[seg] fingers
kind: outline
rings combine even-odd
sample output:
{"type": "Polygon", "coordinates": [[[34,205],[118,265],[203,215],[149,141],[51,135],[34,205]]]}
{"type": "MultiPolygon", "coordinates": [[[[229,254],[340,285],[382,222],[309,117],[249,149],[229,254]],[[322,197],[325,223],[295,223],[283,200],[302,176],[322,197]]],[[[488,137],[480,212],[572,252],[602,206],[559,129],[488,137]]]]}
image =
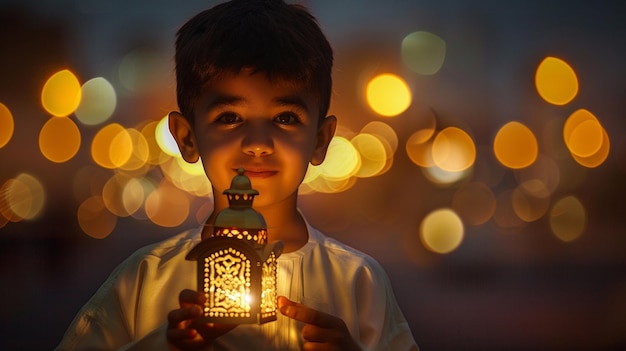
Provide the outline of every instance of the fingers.
{"type": "Polygon", "coordinates": [[[202,306],[206,299],[203,293],[188,289],[184,289],[179,295],[179,302],[182,307],[189,307],[193,305],[198,305],[202,306]]]}
{"type": "Polygon", "coordinates": [[[290,300],[283,296],[278,297],[279,312],[286,316],[304,323],[313,325],[324,328],[336,328],[344,325],[342,320],[334,316],[308,307],[290,300]]]}
{"type": "Polygon", "coordinates": [[[204,302],[204,298],[203,294],[190,290],[183,290],[179,295],[179,300],[180,308],[170,311],[167,316],[168,324],[166,335],[168,341],[180,349],[195,349],[203,344],[203,340],[196,329],[190,327],[191,322],[202,315],[202,310],[201,306],[204,302]]]}
{"type": "Polygon", "coordinates": [[[295,302],[290,300],[283,296],[279,296],[278,301],[279,310],[284,315],[295,320],[305,323],[301,331],[303,339],[306,341],[303,346],[303,350],[335,350],[339,351],[354,350],[360,350],[360,348],[352,338],[348,329],[345,323],[342,319],[295,302]]]}

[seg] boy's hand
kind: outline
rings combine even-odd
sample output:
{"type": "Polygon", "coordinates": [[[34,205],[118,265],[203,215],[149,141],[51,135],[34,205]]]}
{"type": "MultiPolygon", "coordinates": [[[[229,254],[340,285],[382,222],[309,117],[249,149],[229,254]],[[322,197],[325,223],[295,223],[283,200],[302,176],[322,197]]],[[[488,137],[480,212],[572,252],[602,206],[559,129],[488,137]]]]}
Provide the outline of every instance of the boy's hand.
{"type": "Polygon", "coordinates": [[[305,323],[305,325],[302,330],[302,336],[306,342],[303,346],[303,350],[330,350],[353,351],[362,350],[352,338],[343,320],[339,318],[323,312],[315,310],[304,305],[291,301],[283,296],[279,296],[278,301],[279,309],[282,314],[288,317],[299,321],[305,323]]]}
{"type": "Polygon", "coordinates": [[[237,325],[230,325],[199,322],[195,320],[202,315],[202,306],[205,299],[203,293],[187,289],[179,294],[180,309],[172,310],[168,315],[167,341],[180,350],[196,350],[211,344],[214,339],[224,334],[233,329],[237,325]]]}

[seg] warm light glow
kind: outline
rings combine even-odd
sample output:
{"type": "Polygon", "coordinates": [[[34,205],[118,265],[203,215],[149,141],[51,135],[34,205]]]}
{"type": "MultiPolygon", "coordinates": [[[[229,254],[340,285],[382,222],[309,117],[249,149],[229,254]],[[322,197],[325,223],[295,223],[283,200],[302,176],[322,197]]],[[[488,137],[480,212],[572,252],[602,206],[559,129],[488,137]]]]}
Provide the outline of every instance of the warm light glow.
{"type": "Polygon", "coordinates": [[[165,115],[158,123],[155,130],[155,135],[156,141],[162,151],[171,156],[176,157],[181,157],[180,150],[179,152],[178,146],[169,129],[168,119],[169,117],[165,115]]]}
{"type": "Polygon", "coordinates": [[[120,168],[128,162],[133,154],[133,141],[130,134],[127,129],[123,128],[112,138],[109,148],[109,155],[111,162],[115,168],[120,168]]]}
{"type": "Polygon", "coordinates": [[[164,153],[158,143],[157,138],[157,134],[156,130],[158,126],[160,121],[150,121],[141,128],[141,132],[148,145],[148,154],[149,156],[147,161],[151,165],[157,165],[168,159],[171,156],[165,153],[164,153]]]}
{"type": "Polygon", "coordinates": [[[119,168],[126,171],[136,171],[143,168],[147,171],[148,167],[148,160],[150,156],[150,149],[147,141],[142,133],[133,128],[128,128],[125,133],[120,133],[113,141],[112,147],[120,148],[124,147],[132,149],[126,161],[119,165],[119,168]],[[116,141],[120,141],[124,143],[128,142],[130,139],[130,144],[116,145],[116,141]],[[121,135],[124,135],[124,139],[127,135],[128,139],[117,140],[121,135]]]}
{"type": "Polygon", "coordinates": [[[402,40],[401,47],[401,53],[403,61],[410,69],[416,73],[424,75],[432,75],[438,72],[442,66],[446,55],[446,46],[445,41],[438,36],[432,33],[424,31],[417,31],[408,35],[402,40]]]}
{"type": "Polygon", "coordinates": [[[360,155],[350,141],[343,137],[337,136],[332,138],[328,149],[326,157],[323,163],[317,167],[320,175],[331,180],[343,180],[351,177],[356,174],[361,164],[360,155]]]}
{"type": "Polygon", "coordinates": [[[31,175],[23,173],[16,177],[7,181],[1,191],[0,196],[4,196],[4,201],[7,206],[7,210],[11,210],[11,215],[5,217],[10,220],[15,221],[25,219],[33,219],[39,215],[44,206],[45,200],[45,192],[43,186],[40,181],[31,175]]]}
{"type": "Polygon", "coordinates": [[[479,225],[487,222],[494,214],[496,206],[496,201],[495,196],[490,188],[483,183],[477,182],[470,182],[461,187],[455,193],[452,202],[453,209],[457,212],[464,222],[470,225],[479,225]]]}
{"type": "Polygon", "coordinates": [[[448,171],[441,168],[435,165],[429,167],[425,167],[421,168],[422,172],[427,179],[433,183],[444,186],[456,183],[468,177],[471,173],[471,168],[466,169],[461,171],[448,171]]]}
{"type": "Polygon", "coordinates": [[[512,206],[514,211],[519,218],[526,222],[533,222],[543,217],[547,212],[550,205],[550,199],[549,192],[545,185],[540,180],[532,180],[520,184],[512,193],[512,206]]]}
{"type": "Polygon", "coordinates": [[[145,208],[146,214],[153,223],[163,227],[175,227],[181,225],[189,215],[189,210],[190,204],[188,199],[186,193],[173,186],[166,181],[162,181],[156,190],[149,194],[145,203],[145,208]]]}
{"type": "Polygon", "coordinates": [[[576,74],[570,65],[561,59],[554,57],[546,57],[538,66],[535,77],[535,82],[536,88],[540,96],[546,101],[555,105],[565,105],[574,99],[578,92],[578,79],[576,74]]]}
{"type": "Polygon", "coordinates": [[[538,145],[536,137],[531,130],[520,122],[513,121],[506,124],[498,131],[493,144],[494,153],[499,162],[505,166],[512,169],[521,169],[529,166],[537,159],[538,153],[538,145]]]}
{"type": "Polygon", "coordinates": [[[434,134],[434,130],[428,130],[420,130],[412,134],[408,139],[406,143],[406,150],[407,154],[413,163],[421,167],[431,167],[435,165],[432,156],[432,142],[429,138],[434,134]]]}
{"type": "Polygon", "coordinates": [[[561,199],[552,207],[550,214],[550,226],[554,235],[561,240],[567,242],[574,240],[581,236],[586,227],[587,216],[585,208],[579,200],[573,196],[568,196],[561,199]]]}
{"type": "Polygon", "coordinates": [[[79,82],[75,75],[70,71],[66,69],[53,74],[46,82],[43,87],[41,95],[41,101],[42,105],[47,112],[57,117],[67,116],[74,112],[79,105],[81,100],[81,87],[79,82]]]}
{"type": "Polygon", "coordinates": [[[522,186],[527,186],[536,182],[540,182],[541,186],[549,193],[547,195],[551,194],[559,187],[561,180],[561,172],[559,167],[553,159],[543,154],[539,154],[536,161],[530,166],[518,171],[516,174],[518,181],[522,186]]]}
{"type": "Polygon", "coordinates": [[[590,111],[583,109],[578,109],[569,116],[566,121],[563,128],[563,135],[564,141],[571,153],[578,156],[585,157],[591,156],[600,149],[602,142],[603,129],[598,120],[590,111]]]}
{"type": "Polygon", "coordinates": [[[572,154],[573,158],[581,165],[588,168],[594,168],[600,166],[608,157],[610,150],[610,145],[609,138],[607,133],[603,128],[603,135],[602,144],[599,150],[594,154],[588,157],[583,157],[572,154]]]}
{"type": "Polygon", "coordinates": [[[93,139],[91,147],[91,155],[94,162],[102,167],[109,169],[113,169],[125,163],[130,157],[132,153],[132,149],[127,148],[132,145],[130,137],[122,125],[116,123],[112,123],[99,130],[93,139]]]}
{"type": "Polygon", "coordinates": [[[408,86],[404,80],[398,76],[393,74],[381,74],[372,79],[367,85],[366,92],[366,98],[370,108],[380,115],[387,117],[397,116],[403,112],[410,106],[412,99],[411,92],[408,86]]]}
{"type": "Polygon", "coordinates": [[[11,112],[7,106],[0,102],[0,148],[4,147],[11,139],[13,135],[14,131],[14,120],[11,112]]]}
{"type": "Polygon", "coordinates": [[[62,117],[52,117],[45,123],[40,132],[39,137],[39,147],[42,154],[50,161],[58,163],[66,162],[75,156],[79,149],[81,144],[81,136],[80,131],[74,122],[70,118],[62,117]]]}
{"type": "Polygon", "coordinates": [[[597,167],[605,161],[608,156],[610,149],[610,143],[608,135],[606,131],[597,118],[590,112],[584,109],[577,110],[568,117],[563,128],[563,137],[566,145],[575,160],[580,164],[586,167],[591,168],[597,167]]]}
{"type": "Polygon", "coordinates": [[[456,249],[462,242],[464,234],[464,229],[462,221],[454,211],[450,209],[440,209],[432,212],[424,218],[420,226],[420,239],[426,248],[434,252],[443,254],[448,253],[456,249]]]}
{"type": "Polygon", "coordinates": [[[139,210],[144,203],[146,196],[146,192],[144,188],[152,185],[144,178],[129,178],[125,183],[122,190],[121,195],[121,203],[124,209],[124,212],[133,215],[139,210]]]}
{"type": "Polygon", "coordinates": [[[75,112],[76,117],[82,124],[89,125],[96,125],[102,123],[111,117],[116,107],[117,99],[115,91],[113,87],[105,78],[97,77],[85,82],[82,87],[82,98],[80,104],[75,112]]]}
{"type": "Polygon", "coordinates": [[[386,152],[386,148],[381,140],[375,136],[370,134],[361,133],[354,137],[351,141],[352,144],[358,152],[360,156],[361,164],[355,176],[364,178],[365,177],[372,177],[377,175],[384,169],[388,157],[386,152]]]}
{"type": "Polygon", "coordinates": [[[212,195],[212,189],[211,184],[205,174],[201,160],[199,160],[193,164],[188,163],[179,157],[172,157],[161,163],[160,167],[164,175],[172,184],[180,189],[196,196],[202,197],[212,195]]]}
{"type": "Polygon", "coordinates": [[[472,138],[464,131],[455,127],[448,127],[437,134],[433,142],[432,149],[432,158],[434,163],[443,170],[450,172],[459,172],[467,169],[473,165],[476,155],[476,149],[472,138]]]}
{"type": "Polygon", "coordinates": [[[392,154],[396,152],[398,145],[398,137],[395,131],[392,127],[385,123],[380,121],[372,121],[367,124],[361,129],[360,133],[364,133],[373,135],[379,137],[379,139],[384,140],[392,148],[387,152],[392,154]]]}
{"type": "Polygon", "coordinates": [[[105,184],[102,191],[102,200],[109,211],[119,217],[126,217],[133,213],[128,212],[124,203],[123,202],[123,193],[126,186],[131,178],[123,173],[115,173],[105,184]]]}
{"type": "MultiPolygon", "coordinates": [[[[325,193],[337,193],[345,191],[351,188],[356,182],[356,178],[352,177],[336,180],[327,178],[322,175],[320,175],[304,183],[304,181],[298,190],[302,194],[306,194],[314,192],[325,193]]],[[[310,166],[309,169],[315,169],[319,167],[310,166]]]]}
{"type": "Polygon", "coordinates": [[[83,201],[79,207],[77,213],[78,222],[83,232],[93,238],[100,239],[107,237],[112,232],[116,225],[118,217],[109,212],[105,206],[100,196],[92,196],[83,201]]]}

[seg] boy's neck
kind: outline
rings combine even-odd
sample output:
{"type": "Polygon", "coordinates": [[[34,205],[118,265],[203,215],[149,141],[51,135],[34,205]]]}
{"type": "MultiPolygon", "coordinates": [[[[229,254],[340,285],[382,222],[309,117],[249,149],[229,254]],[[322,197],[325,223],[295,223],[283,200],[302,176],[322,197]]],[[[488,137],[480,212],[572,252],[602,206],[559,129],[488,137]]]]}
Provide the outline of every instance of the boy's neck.
{"type": "MultiPolygon", "coordinates": [[[[283,252],[290,252],[298,250],[308,242],[308,231],[306,223],[298,210],[295,202],[287,200],[288,203],[272,205],[261,208],[255,208],[255,210],[262,214],[267,224],[268,242],[279,240],[283,241],[284,247],[283,252]]],[[[215,222],[215,218],[224,205],[216,203],[213,212],[206,221],[207,226],[204,228],[212,228],[212,224],[215,222]]],[[[204,239],[211,235],[211,232],[203,231],[202,238],[204,239]]]]}

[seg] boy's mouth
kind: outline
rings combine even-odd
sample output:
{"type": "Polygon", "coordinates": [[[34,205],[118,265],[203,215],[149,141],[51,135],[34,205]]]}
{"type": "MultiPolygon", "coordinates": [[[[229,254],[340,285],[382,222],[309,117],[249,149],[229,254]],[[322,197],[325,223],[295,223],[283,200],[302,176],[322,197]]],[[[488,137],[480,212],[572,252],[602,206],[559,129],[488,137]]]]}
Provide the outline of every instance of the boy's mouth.
{"type": "Polygon", "coordinates": [[[244,173],[244,175],[250,178],[267,178],[272,176],[276,174],[277,172],[278,171],[268,170],[259,169],[257,170],[250,170],[246,169],[244,173]]]}

